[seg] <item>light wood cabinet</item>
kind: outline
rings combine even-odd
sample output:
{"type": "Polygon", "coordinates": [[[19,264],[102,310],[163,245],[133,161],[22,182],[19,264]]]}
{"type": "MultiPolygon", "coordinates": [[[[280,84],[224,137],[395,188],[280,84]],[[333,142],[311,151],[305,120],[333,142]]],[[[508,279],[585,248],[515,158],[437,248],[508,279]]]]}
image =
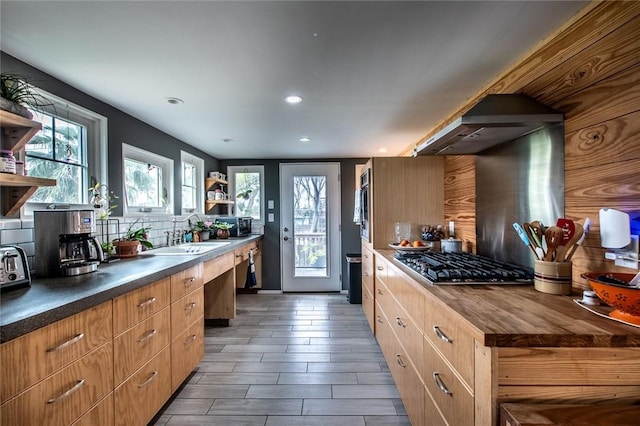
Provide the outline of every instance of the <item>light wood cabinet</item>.
{"type": "Polygon", "coordinates": [[[373,333],[375,334],[375,318],[374,289],[374,257],[373,253],[363,241],[361,252],[361,256],[362,262],[361,266],[362,276],[362,307],[366,318],[373,333]]]}
{"type": "Polygon", "coordinates": [[[113,302],[114,306],[113,327],[114,335],[119,335],[127,329],[158,312],[168,306],[170,302],[170,277],[115,298],[113,302]]]}
{"type": "MultiPolygon", "coordinates": [[[[220,205],[232,206],[236,203],[231,200],[211,200],[205,196],[205,213],[209,213],[215,206],[220,205]]],[[[207,177],[205,180],[205,193],[209,191],[217,189],[221,185],[228,185],[228,181],[217,178],[213,178],[207,177]]]]}
{"type": "Polygon", "coordinates": [[[257,285],[252,288],[256,289],[261,288],[262,284],[262,249],[261,251],[262,242],[260,241],[253,241],[242,246],[234,251],[235,257],[235,262],[236,288],[244,288],[248,272],[249,260],[249,251],[253,254],[255,273],[257,281],[257,285]]]}
{"type": "Polygon", "coordinates": [[[175,274],[170,277],[171,287],[171,301],[172,303],[203,286],[204,281],[203,278],[203,264],[200,263],[192,267],[184,270],[175,274]]]}
{"type": "Polygon", "coordinates": [[[171,346],[172,360],[171,376],[172,392],[175,392],[180,385],[188,376],[198,364],[204,356],[204,316],[200,315],[197,319],[180,334],[176,336],[171,346]]]}
{"type": "Polygon", "coordinates": [[[368,244],[375,249],[388,248],[389,243],[396,242],[394,222],[408,222],[417,226],[431,224],[444,224],[444,158],[423,156],[414,158],[402,157],[377,157],[370,159],[366,166],[370,169],[369,195],[370,199],[370,234],[368,244]]]}
{"type": "Polygon", "coordinates": [[[109,426],[114,425],[114,402],[113,393],[109,393],[106,397],[71,425],[74,426],[94,426],[98,425],[103,426],[109,426]]]}
{"type": "MultiPolygon", "coordinates": [[[[2,214],[6,216],[11,216],[18,212],[22,206],[35,192],[40,186],[56,186],[56,180],[9,174],[0,173],[0,182],[2,198],[2,214]]],[[[41,123],[26,118],[4,110],[0,110],[0,125],[2,132],[2,140],[0,144],[3,148],[12,150],[14,154],[20,152],[33,136],[35,136],[42,128],[41,123]]]]}
{"type": "Polygon", "coordinates": [[[81,357],[112,340],[112,303],[110,301],[59,321],[20,337],[0,345],[0,357],[1,397],[0,402],[4,402],[43,379],[58,371],[81,357]]]}
{"type": "Polygon", "coordinates": [[[234,252],[230,252],[204,262],[204,275],[203,280],[205,284],[204,291],[205,304],[204,309],[204,319],[217,321],[218,320],[228,325],[229,319],[235,318],[236,306],[235,267],[235,256],[234,252]]]}

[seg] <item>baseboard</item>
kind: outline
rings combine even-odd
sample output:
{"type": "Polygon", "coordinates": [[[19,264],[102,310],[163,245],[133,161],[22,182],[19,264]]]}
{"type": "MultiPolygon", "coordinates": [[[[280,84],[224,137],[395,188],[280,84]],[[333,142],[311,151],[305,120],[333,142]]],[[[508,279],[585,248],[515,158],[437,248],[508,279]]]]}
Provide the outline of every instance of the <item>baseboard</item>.
{"type": "Polygon", "coordinates": [[[258,290],[258,294],[281,294],[283,293],[282,290],[264,290],[260,289],[262,290],[258,290]]]}
{"type": "Polygon", "coordinates": [[[261,289],[253,288],[236,288],[236,294],[257,294],[260,290],[261,289]]]}
{"type": "Polygon", "coordinates": [[[229,327],[230,323],[230,319],[205,319],[204,321],[205,327],[229,327]]]}

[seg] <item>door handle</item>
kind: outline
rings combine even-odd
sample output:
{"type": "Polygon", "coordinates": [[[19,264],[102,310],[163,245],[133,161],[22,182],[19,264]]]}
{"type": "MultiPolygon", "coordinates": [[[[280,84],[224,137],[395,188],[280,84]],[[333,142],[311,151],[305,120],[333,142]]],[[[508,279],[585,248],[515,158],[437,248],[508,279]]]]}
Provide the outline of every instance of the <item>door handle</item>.
{"type": "Polygon", "coordinates": [[[289,239],[290,238],[286,236],[284,237],[283,238],[284,241],[288,241],[289,239]]]}

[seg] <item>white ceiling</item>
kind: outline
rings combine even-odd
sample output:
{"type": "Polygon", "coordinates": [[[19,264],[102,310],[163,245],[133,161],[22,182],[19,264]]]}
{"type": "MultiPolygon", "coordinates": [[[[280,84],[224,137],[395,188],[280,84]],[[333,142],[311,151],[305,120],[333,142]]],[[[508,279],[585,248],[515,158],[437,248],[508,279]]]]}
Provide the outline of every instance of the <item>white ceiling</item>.
{"type": "Polygon", "coordinates": [[[566,21],[588,2],[564,1],[350,1],[225,1],[42,1],[0,1],[1,46],[2,50],[101,100],[112,105],[219,159],[294,158],[340,158],[397,155],[416,142],[431,128],[566,21]],[[294,106],[283,103],[283,98],[293,92],[303,97],[303,103],[294,106]],[[185,104],[175,106],[166,103],[167,96],[183,99],[185,104]],[[297,140],[306,135],[312,142],[302,143],[297,140]]]}

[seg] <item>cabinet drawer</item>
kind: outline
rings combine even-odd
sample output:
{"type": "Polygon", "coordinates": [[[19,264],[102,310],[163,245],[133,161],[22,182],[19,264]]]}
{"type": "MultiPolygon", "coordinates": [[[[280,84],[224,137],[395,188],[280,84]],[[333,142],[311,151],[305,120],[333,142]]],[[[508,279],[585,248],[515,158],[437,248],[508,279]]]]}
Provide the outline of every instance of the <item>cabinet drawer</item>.
{"type": "Polygon", "coordinates": [[[425,303],[425,327],[424,334],[430,341],[445,357],[472,390],[474,388],[474,338],[458,325],[454,313],[433,303],[425,303]]]}
{"type": "Polygon", "coordinates": [[[110,301],[59,321],[0,345],[0,370],[1,386],[0,403],[5,401],[98,347],[112,340],[112,305],[110,301]]]}
{"type": "Polygon", "coordinates": [[[204,314],[204,288],[200,286],[200,288],[181,299],[171,305],[171,334],[173,340],[190,325],[204,314]]]}
{"type": "Polygon", "coordinates": [[[203,276],[202,272],[203,268],[201,262],[200,264],[184,270],[175,274],[170,277],[171,285],[171,302],[174,302],[198,288],[203,286],[203,276]]]}
{"type": "Polygon", "coordinates": [[[170,309],[167,307],[114,339],[114,378],[116,386],[121,383],[137,369],[149,360],[163,348],[170,343],[170,309]]]}
{"type": "Polygon", "coordinates": [[[118,335],[134,325],[147,318],[169,305],[170,295],[170,278],[168,277],[157,282],[133,291],[118,297],[113,300],[113,322],[114,336],[118,335]]]}
{"type": "Polygon", "coordinates": [[[172,363],[172,385],[171,387],[173,393],[198,364],[204,355],[204,317],[202,316],[181,334],[174,339],[171,345],[172,359],[177,362],[172,363]]]}
{"type": "MultiPolygon", "coordinates": [[[[394,334],[392,330],[392,323],[385,315],[380,308],[376,317],[377,321],[376,326],[377,333],[376,336],[384,356],[408,415],[413,425],[424,425],[424,386],[418,373],[409,361],[407,356],[394,334]]],[[[376,305],[377,309],[382,307],[376,305]]]]}
{"type": "Polygon", "coordinates": [[[171,381],[170,366],[171,360],[170,347],[167,346],[119,387],[114,390],[115,416],[115,425],[129,426],[136,425],[146,425],[169,398],[171,394],[171,381]]]}
{"type": "Polygon", "coordinates": [[[388,266],[387,262],[383,257],[379,255],[374,255],[374,265],[375,269],[374,272],[374,276],[384,282],[386,282],[387,276],[388,266]]]}
{"type": "Polygon", "coordinates": [[[95,425],[105,426],[114,424],[114,410],[113,393],[111,393],[76,421],[72,426],[97,426],[95,425]]]}
{"type": "Polygon", "coordinates": [[[446,420],[449,424],[459,426],[474,425],[474,399],[467,389],[446,363],[436,351],[428,339],[424,339],[424,379],[427,390],[430,394],[446,420]]]}
{"type": "Polygon", "coordinates": [[[423,338],[422,334],[418,328],[389,292],[385,285],[378,281],[381,290],[382,296],[378,296],[379,305],[395,334],[399,342],[410,359],[415,368],[422,378],[422,362],[423,346],[422,342],[423,338]]]}
{"type": "Polygon", "coordinates": [[[449,426],[446,422],[442,416],[442,414],[437,407],[435,402],[431,396],[429,392],[425,386],[424,391],[424,417],[429,420],[428,426],[449,426]]]}
{"type": "Polygon", "coordinates": [[[254,241],[234,250],[235,260],[235,266],[249,259],[249,251],[253,252],[254,258],[260,251],[260,246],[259,241],[254,241]]]}
{"type": "Polygon", "coordinates": [[[113,347],[111,343],[107,343],[42,381],[25,392],[3,404],[0,409],[0,419],[11,419],[11,424],[17,426],[26,425],[50,425],[54,426],[70,424],[77,419],[110,392],[113,387],[113,372],[112,368],[113,352],[113,347]]]}
{"type": "Polygon", "coordinates": [[[235,266],[235,256],[233,252],[230,252],[204,262],[203,269],[203,281],[205,284],[209,282],[235,266]]]}
{"type": "Polygon", "coordinates": [[[372,331],[375,335],[375,324],[374,319],[375,315],[374,308],[374,300],[373,295],[366,287],[362,287],[362,308],[366,318],[372,331]]]}
{"type": "Polygon", "coordinates": [[[406,277],[404,273],[398,270],[393,265],[389,265],[387,272],[387,278],[385,282],[389,290],[405,311],[415,323],[422,332],[424,329],[424,308],[425,290],[423,289],[411,279],[406,277]]]}

